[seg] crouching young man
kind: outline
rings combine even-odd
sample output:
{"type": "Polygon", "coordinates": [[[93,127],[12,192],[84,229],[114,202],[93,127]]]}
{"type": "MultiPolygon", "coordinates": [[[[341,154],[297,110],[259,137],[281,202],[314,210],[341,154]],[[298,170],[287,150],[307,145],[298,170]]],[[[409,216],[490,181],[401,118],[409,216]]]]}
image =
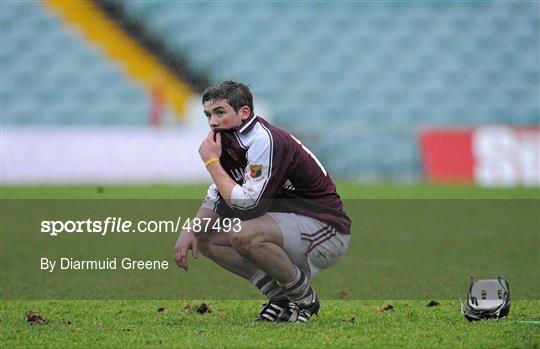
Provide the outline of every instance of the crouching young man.
{"type": "Polygon", "coordinates": [[[306,322],[319,311],[320,305],[315,289],[310,285],[310,279],[318,272],[336,263],[348,249],[351,223],[344,211],[342,202],[328,173],[311,151],[285,130],[272,125],[254,113],[252,94],[246,85],[231,81],[226,81],[217,86],[208,88],[203,94],[202,102],[211,130],[200,146],[199,153],[214,183],[209,187],[207,195],[195,217],[215,220],[236,217],[239,226],[228,230],[182,231],[174,247],[174,260],[179,267],[188,269],[187,253],[190,249],[195,257],[199,252],[230,272],[251,281],[269,300],[262,309],[256,320],[276,322],[306,322]]]}

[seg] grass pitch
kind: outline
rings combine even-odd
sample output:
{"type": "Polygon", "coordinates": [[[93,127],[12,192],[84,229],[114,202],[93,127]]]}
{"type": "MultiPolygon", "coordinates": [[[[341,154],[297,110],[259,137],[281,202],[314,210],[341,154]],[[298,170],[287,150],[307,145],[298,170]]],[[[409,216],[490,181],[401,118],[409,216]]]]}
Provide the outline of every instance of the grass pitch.
{"type": "MultiPolygon", "coordinates": [[[[138,300],[60,300],[33,300],[16,298],[27,287],[45,286],[16,275],[25,275],[12,260],[28,253],[28,241],[22,237],[13,252],[5,250],[6,231],[2,232],[2,263],[13,271],[10,280],[16,280],[16,287],[5,288],[3,277],[0,325],[2,347],[165,347],[191,348],[242,347],[344,348],[367,347],[443,347],[540,348],[540,319],[538,245],[540,221],[535,212],[539,196],[538,189],[485,189],[451,186],[403,186],[381,185],[372,186],[341,183],[338,188],[343,197],[349,199],[426,199],[473,199],[475,211],[469,214],[464,201],[450,201],[450,206],[441,206],[441,210],[453,209],[450,216],[434,216],[429,220],[418,220],[418,209],[425,209],[425,204],[406,205],[396,219],[387,218],[379,225],[383,213],[380,204],[362,205],[355,219],[359,232],[346,258],[336,266],[322,273],[314,281],[322,296],[321,314],[304,325],[259,324],[251,321],[263,301],[249,285],[222,271],[207,260],[198,260],[189,273],[182,274],[175,270],[161,276],[156,288],[172,286],[190,297],[174,300],[138,300]],[[464,297],[470,268],[496,273],[481,262],[489,259],[505,261],[514,300],[509,318],[505,320],[469,323],[460,315],[457,297],[445,297],[445,288],[456,287],[464,297]],[[459,255],[457,247],[467,249],[474,241],[455,242],[470,235],[487,243],[498,236],[497,244],[477,249],[475,255],[459,255]],[[396,289],[403,286],[395,282],[404,276],[418,288],[416,295],[425,296],[406,301],[396,289]],[[211,289],[234,292],[240,300],[218,300],[214,297],[208,298],[211,289]],[[467,228],[481,227],[488,221],[494,220],[494,235],[475,234],[467,228]],[[25,314],[30,311],[39,313],[43,320],[30,324],[25,314]],[[448,217],[438,225],[452,229],[439,229],[436,236],[427,235],[441,217],[448,217]],[[426,275],[445,275],[438,285],[426,280],[426,275]],[[203,302],[210,306],[211,312],[200,314],[195,310],[203,302]],[[440,306],[430,307],[425,306],[434,297],[440,306]],[[393,304],[393,310],[381,311],[384,304],[393,304]],[[434,256],[448,266],[429,262],[434,256]],[[410,264],[400,268],[404,259],[410,264]],[[464,225],[458,221],[466,221],[473,225],[464,225]],[[206,299],[195,299],[197,293],[206,299]],[[461,285],[454,285],[459,278],[461,285]]],[[[36,187],[2,188],[2,199],[33,199],[37,198],[96,199],[140,198],[151,199],[201,198],[205,191],[205,185],[187,186],[103,187],[36,187]]],[[[87,283],[74,283],[73,288],[93,287],[87,283]]],[[[127,296],[132,285],[126,280],[123,291],[127,296]]],[[[99,245],[89,247],[106,249],[101,240],[99,245]]],[[[14,217],[23,225],[24,216],[14,217]]],[[[46,286],[37,293],[46,294],[46,286]]],[[[168,250],[171,241],[165,241],[168,250]]]]}
{"type": "MultiPolygon", "coordinates": [[[[442,301],[440,306],[428,308],[425,301],[393,301],[394,311],[380,312],[383,301],[323,301],[320,316],[316,316],[307,324],[279,324],[257,323],[250,321],[256,314],[260,301],[207,301],[212,313],[198,314],[195,309],[201,302],[169,301],[32,301],[27,302],[4,302],[2,309],[1,336],[5,347],[166,347],[189,348],[377,348],[401,347],[422,348],[537,348],[540,340],[538,324],[513,322],[509,320],[472,323],[465,321],[457,310],[458,301],[442,301]],[[40,312],[49,323],[32,325],[26,323],[24,313],[29,309],[40,312]]],[[[538,315],[538,302],[522,301],[515,304],[512,310],[512,318],[533,318],[538,315]]]]}

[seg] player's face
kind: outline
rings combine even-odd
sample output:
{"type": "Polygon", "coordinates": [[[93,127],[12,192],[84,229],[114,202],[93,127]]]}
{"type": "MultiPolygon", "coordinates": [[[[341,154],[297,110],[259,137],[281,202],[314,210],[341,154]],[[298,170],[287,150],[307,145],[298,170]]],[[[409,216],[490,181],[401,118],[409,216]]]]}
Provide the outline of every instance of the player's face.
{"type": "Polygon", "coordinates": [[[208,120],[211,129],[231,129],[240,126],[243,120],[246,120],[249,116],[250,112],[249,107],[241,107],[237,113],[224,98],[220,100],[212,100],[208,101],[203,104],[205,114],[208,120]]]}

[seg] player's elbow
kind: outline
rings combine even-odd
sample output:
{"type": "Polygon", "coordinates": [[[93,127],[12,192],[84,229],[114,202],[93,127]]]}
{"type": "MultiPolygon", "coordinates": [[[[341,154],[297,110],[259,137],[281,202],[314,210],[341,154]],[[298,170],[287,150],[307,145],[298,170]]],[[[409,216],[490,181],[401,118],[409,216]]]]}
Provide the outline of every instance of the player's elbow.
{"type": "Polygon", "coordinates": [[[259,193],[258,193],[243,186],[237,185],[233,188],[231,195],[231,202],[232,208],[235,208],[245,210],[253,208],[258,204],[259,197],[259,193]]]}

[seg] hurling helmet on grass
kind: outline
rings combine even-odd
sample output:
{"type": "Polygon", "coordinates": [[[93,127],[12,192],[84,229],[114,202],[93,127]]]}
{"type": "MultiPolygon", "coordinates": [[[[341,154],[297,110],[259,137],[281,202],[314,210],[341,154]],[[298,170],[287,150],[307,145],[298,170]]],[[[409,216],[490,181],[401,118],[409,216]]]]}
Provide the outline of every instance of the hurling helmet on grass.
{"type": "Polygon", "coordinates": [[[499,275],[497,279],[477,280],[476,282],[472,276],[466,305],[461,299],[461,310],[466,319],[470,321],[489,319],[501,319],[506,317],[509,312],[511,304],[509,285],[507,281],[499,275]]]}

